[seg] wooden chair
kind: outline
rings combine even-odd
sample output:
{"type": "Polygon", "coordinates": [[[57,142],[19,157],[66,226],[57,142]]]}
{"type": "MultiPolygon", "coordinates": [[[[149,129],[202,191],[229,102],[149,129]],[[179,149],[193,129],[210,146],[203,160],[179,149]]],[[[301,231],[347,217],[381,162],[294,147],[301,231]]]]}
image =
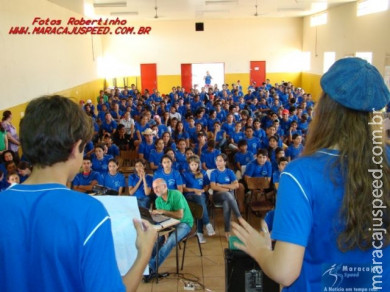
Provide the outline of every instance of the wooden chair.
{"type": "Polygon", "coordinates": [[[122,167],[131,166],[129,167],[134,166],[134,162],[137,157],[137,152],[133,150],[121,150],[120,152],[120,156],[119,156],[121,163],[121,165],[122,167]]]}
{"type": "Polygon", "coordinates": [[[199,239],[197,235],[197,220],[203,218],[203,207],[200,205],[193,202],[188,201],[188,204],[194,219],[194,224],[192,229],[189,234],[179,242],[183,242],[184,247],[183,248],[183,253],[182,257],[181,270],[183,270],[185,254],[186,250],[186,244],[189,239],[193,237],[196,237],[198,244],[200,255],[201,257],[202,255],[202,250],[201,245],[199,239]]]}
{"type": "Polygon", "coordinates": [[[262,216],[274,207],[274,197],[268,198],[264,190],[269,189],[270,187],[270,183],[268,179],[264,177],[246,177],[245,181],[250,192],[250,193],[247,199],[246,208],[246,217],[248,220],[249,211],[250,211],[261,217],[262,216]]]}

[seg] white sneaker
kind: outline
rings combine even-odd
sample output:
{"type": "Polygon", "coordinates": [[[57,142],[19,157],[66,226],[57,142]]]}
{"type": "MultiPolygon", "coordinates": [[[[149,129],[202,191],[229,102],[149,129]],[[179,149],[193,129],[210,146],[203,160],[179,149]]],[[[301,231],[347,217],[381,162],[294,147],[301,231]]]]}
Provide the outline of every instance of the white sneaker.
{"type": "Polygon", "coordinates": [[[208,223],[206,226],[206,231],[207,229],[208,236],[212,236],[216,234],[214,229],[212,225],[210,224],[212,223],[208,223]]]}
{"type": "Polygon", "coordinates": [[[205,241],[204,237],[202,233],[197,233],[197,234],[199,241],[201,244],[206,243],[206,239],[205,241]]]}

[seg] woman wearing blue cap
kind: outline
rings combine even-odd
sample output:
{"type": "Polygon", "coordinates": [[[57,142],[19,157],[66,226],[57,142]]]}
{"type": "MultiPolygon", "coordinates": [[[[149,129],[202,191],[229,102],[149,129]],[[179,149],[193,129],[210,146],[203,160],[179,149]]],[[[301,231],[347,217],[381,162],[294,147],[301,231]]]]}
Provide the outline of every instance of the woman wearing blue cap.
{"type": "Polygon", "coordinates": [[[276,242],[274,250],[270,248],[271,239],[267,229],[259,233],[241,218],[233,227],[235,234],[242,240],[242,244],[236,243],[236,246],[246,252],[258,262],[264,272],[284,287],[283,291],[390,291],[390,172],[382,132],[382,115],[379,111],[390,102],[390,93],[377,69],[362,59],[356,58],[346,58],[337,61],[321,79],[323,93],[317,105],[302,157],[295,160],[286,167],[280,178],[272,237],[276,242]]]}

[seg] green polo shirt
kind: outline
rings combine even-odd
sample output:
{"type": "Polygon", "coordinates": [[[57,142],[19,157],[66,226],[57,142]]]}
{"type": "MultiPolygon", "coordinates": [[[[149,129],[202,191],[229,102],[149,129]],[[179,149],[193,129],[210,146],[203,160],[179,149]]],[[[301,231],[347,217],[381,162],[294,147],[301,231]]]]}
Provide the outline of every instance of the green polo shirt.
{"type": "Polygon", "coordinates": [[[161,209],[169,211],[177,211],[181,209],[183,209],[184,212],[183,217],[180,221],[182,223],[187,223],[192,229],[193,223],[193,217],[187,202],[185,198],[181,192],[177,190],[172,190],[168,189],[168,192],[167,201],[163,201],[162,197],[157,197],[156,202],[155,200],[156,208],[157,209],[161,209]]]}

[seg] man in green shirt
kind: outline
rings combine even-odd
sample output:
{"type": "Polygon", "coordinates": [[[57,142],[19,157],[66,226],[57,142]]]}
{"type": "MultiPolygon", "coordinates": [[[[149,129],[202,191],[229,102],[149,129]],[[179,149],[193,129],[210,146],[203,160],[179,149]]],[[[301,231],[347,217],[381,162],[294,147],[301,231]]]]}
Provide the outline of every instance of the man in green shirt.
{"type": "Polygon", "coordinates": [[[180,223],[176,226],[178,239],[176,241],[175,232],[171,233],[165,243],[163,244],[164,237],[159,237],[158,244],[162,245],[159,249],[158,255],[156,253],[156,247],[154,250],[151,258],[149,262],[150,275],[149,278],[155,276],[157,268],[156,264],[157,256],[158,256],[158,267],[162,264],[176,244],[189,233],[193,225],[193,217],[187,202],[185,198],[181,192],[177,190],[168,190],[166,181],[160,178],[153,181],[153,188],[154,192],[157,196],[155,203],[156,209],[151,212],[154,214],[161,214],[180,220],[180,223]]]}

